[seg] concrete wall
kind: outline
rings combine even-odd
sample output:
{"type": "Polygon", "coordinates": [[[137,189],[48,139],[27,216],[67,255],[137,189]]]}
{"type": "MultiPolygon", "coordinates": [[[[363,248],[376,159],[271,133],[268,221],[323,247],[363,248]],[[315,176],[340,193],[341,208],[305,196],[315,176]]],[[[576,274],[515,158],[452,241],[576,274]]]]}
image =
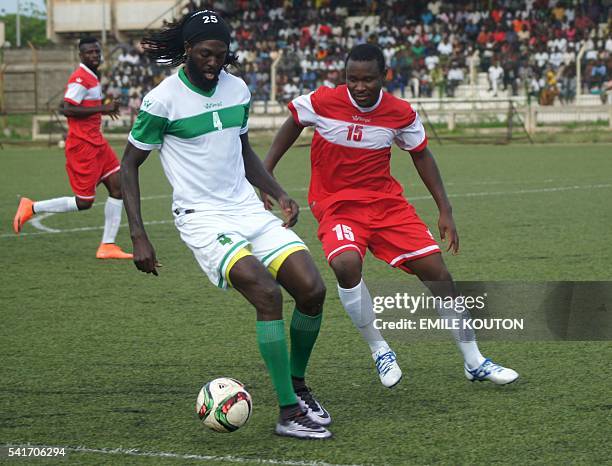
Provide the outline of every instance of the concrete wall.
{"type": "Polygon", "coordinates": [[[48,17],[47,34],[51,40],[61,40],[62,36],[101,31],[104,26],[109,35],[118,32],[141,31],[147,28],[160,28],[164,20],[171,20],[180,14],[183,2],[175,0],[47,0],[48,17]]]}
{"type": "Polygon", "coordinates": [[[3,111],[10,113],[33,112],[46,112],[50,106],[55,108],[62,99],[66,81],[78,63],[76,51],[69,49],[34,51],[27,49],[4,51],[4,60],[1,70],[2,75],[3,111]]]}

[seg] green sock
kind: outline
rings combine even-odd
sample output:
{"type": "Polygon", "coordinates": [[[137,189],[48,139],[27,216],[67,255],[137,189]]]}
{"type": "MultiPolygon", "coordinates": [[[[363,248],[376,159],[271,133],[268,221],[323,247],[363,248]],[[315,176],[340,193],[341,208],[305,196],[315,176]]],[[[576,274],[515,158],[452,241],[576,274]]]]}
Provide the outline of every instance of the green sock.
{"type": "Polygon", "coordinates": [[[290,327],[291,345],[291,354],[290,359],[292,376],[300,378],[304,378],[307,365],[313,348],[319,333],[322,319],[322,312],[316,316],[309,316],[302,313],[296,308],[294,311],[290,327]]]}
{"type": "Polygon", "coordinates": [[[256,328],[257,340],[260,352],[267,367],[281,407],[295,404],[298,402],[292,386],[289,359],[287,347],[283,320],[274,320],[272,321],[256,321],[256,328]]]}

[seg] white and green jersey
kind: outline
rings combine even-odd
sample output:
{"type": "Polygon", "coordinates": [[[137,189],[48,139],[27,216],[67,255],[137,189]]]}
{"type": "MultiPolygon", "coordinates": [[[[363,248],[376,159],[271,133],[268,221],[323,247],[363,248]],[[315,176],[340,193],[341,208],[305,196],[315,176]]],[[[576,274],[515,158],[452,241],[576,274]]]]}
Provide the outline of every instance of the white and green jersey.
{"type": "Polygon", "coordinates": [[[262,205],[253,188],[246,180],[240,136],[248,131],[248,122],[250,95],[247,85],[241,79],[221,70],[217,87],[208,93],[198,88],[189,81],[183,69],[167,78],[144,97],[138,116],[129,135],[129,141],[139,149],[146,150],[160,149],[162,166],[173,189],[173,209],[190,209],[213,212],[243,211],[262,205]]]}

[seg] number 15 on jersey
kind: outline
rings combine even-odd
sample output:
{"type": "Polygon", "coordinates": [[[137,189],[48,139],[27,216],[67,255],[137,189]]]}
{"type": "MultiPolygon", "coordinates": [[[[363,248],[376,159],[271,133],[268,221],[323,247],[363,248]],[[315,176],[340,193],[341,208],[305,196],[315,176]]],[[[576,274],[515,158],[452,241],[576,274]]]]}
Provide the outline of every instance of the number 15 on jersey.
{"type": "Polygon", "coordinates": [[[348,128],[347,137],[347,141],[352,141],[350,140],[357,142],[361,141],[363,136],[363,126],[361,125],[349,125],[348,128]]]}

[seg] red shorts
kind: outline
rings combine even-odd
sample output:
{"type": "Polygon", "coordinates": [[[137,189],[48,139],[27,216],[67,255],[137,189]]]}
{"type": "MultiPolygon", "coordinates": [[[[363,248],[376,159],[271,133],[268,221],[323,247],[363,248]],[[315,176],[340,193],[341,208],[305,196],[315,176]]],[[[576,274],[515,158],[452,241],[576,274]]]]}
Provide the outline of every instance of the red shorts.
{"type": "Polygon", "coordinates": [[[373,202],[341,201],[333,204],[322,212],[317,212],[315,207],[313,213],[319,222],[318,237],[321,242],[328,262],[341,253],[350,250],[357,250],[363,259],[368,248],[378,258],[393,266],[412,273],[406,262],[440,252],[440,248],[427,227],[417,215],[413,206],[403,199],[382,199],[373,202]]]}
{"type": "Polygon", "coordinates": [[[66,160],[66,168],[71,186],[74,193],[77,197],[85,199],[95,199],[96,187],[100,182],[113,173],[117,172],[120,168],[120,163],[114,151],[106,141],[104,145],[93,145],[81,139],[69,137],[66,142],[65,150],[66,160]]]}

